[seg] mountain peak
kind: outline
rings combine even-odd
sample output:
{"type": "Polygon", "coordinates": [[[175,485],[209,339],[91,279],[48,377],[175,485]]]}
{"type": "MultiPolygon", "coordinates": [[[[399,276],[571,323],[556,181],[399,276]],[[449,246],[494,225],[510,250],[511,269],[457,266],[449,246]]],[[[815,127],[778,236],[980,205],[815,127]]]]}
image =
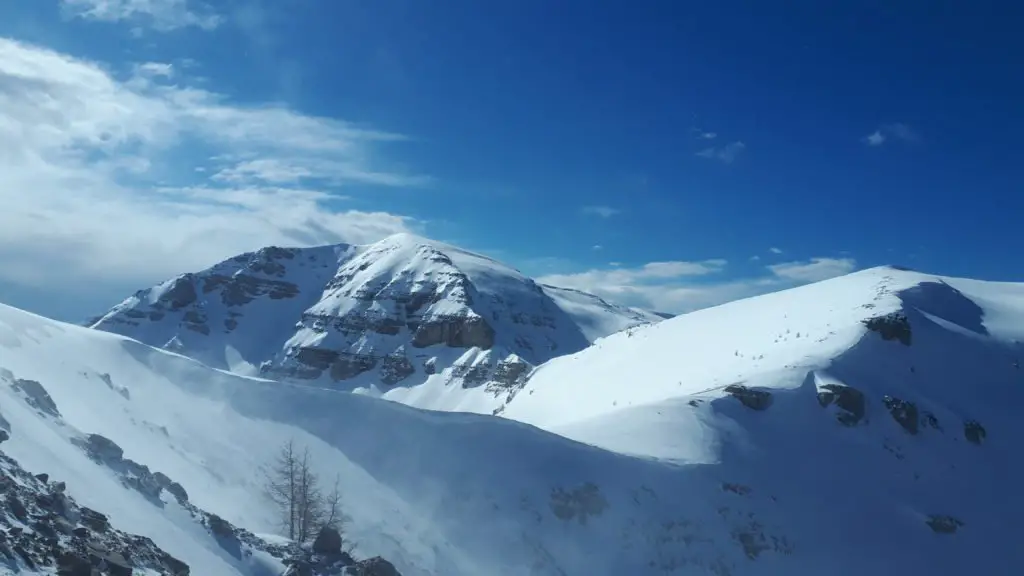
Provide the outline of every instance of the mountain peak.
{"type": "Polygon", "coordinates": [[[510,385],[537,365],[556,356],[581,350],[598,338],[629,327],[660,321],[660,315],[611,304],[596,296],[543,287],[516,270],[488,257],[405,232],[365,246],[336,245],[311,248],[268,247],[231,258],[206,270],[183,274],[133,295],[94,322],[92,327],[126,335],[144,342],[194,357],[216,367],[240,372],[390,393],[396,385],[415,386],[437,379],[469,388],[510,385]]]}

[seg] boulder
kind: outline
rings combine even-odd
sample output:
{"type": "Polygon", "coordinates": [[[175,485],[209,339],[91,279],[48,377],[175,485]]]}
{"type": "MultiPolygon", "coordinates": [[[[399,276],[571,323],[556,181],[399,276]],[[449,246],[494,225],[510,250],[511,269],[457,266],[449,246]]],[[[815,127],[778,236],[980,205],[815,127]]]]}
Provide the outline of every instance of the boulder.
{"type": "Polygon", "coordinates": [[[380,557],[374,557],[356,563],[351,566],[347,567],[345,574],[349,576],[401,576],[400,572],[388,561],[380,557]]]}
{"type": "Polygon", "coordinates": [[[314,541],[312,547],[313,552],[317,554],[328,555],[337,555],[341,554],[343,541],[340,532],[336,529],[329,526],[321,528],[314,541]]]}

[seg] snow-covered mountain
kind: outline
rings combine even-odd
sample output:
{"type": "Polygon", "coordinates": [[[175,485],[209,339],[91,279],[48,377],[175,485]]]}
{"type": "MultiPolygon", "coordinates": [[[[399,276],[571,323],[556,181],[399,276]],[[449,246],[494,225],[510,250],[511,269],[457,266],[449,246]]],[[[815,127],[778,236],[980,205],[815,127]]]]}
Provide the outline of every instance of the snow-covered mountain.
{"type": "Polygon", "coordinates": [[[82,505],[104,509],[119,528],[150,537],[158,546],[208,575],[256,573],[226,557],[172,505],[159,506],[126,487],[116,472],[82,454],[81,434],[99,434],[122,447],[123,456],[179,482],[192,504],[258,534],[273,531],[273,513],[261,496],[260,471],[287,438],[309,447],[320,475],[342,477],[353,538],[362,554],[389,557],[405,575],[610,575],[701,574],[720,575],[1016,574],[1024,562],[1013,528],[1024,512],[1018,439],[1023,439],[1024,374],[1018,361],[1024,353],[1024,286],[939,277],[879,267],[810,286],[719,306],[604,337],[585,350],[548,361],[498,397],[477,387],[461,391],[461,407],[484,415],[425,411],[376,398],[237,375],[112,334],[55,322],[0,306],[0,410],[11,432],[3,447],[30,472],[47,471],[82,505]],[[25,390],[26,379],[45,388],[58,416],[25,390]]]}
{"type": "Polygon", "coordinates": [[[154,346],[176,351],[218,368],[273,378],[309,381],[338,388],[401,393],[431,378],[468,387],[505,388],[519,382],[533,367],[557,356],[581,350],[598,338],[634,326],[663,320],[657,314],[611,304],[591,294],[541,285],[497,261],[448,245],[404,233],[367,246],[340,245],[301,249],[268,248],[234,257],[203,272],[184,274],[135,294],[90,324],[95,328],[121,334],[154,346]]]}

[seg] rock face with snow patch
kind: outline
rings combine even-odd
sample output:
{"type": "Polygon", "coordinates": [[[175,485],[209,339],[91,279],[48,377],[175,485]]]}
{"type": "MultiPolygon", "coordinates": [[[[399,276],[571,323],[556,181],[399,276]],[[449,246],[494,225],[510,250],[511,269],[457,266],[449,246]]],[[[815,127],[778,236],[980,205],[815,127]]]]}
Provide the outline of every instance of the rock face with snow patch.
{"type": "Polygon", "coordinates": [[[45,474],[33,476],[5,454],[0,453],[0,563],[16,573],[53,573],[72,576],[97,574],[128,575],[150,570],[170,576],[189,576],[190,569],[188,565],[167,553],[147,538],[122,532],[109,525],[106,515],[78,504],[66,494],[64,482],[49,482],[45,474]]]}
{"type": "Polygon", "coordinates": [[[497,387],[510,387],[534,366],[556,356],[582,350],[595,339],[623,329],[662,320],[659,315],[610,304],[591,294],[543,286],[490,258],[403,233],[369,246],[342,245],[304,249],[267,248],[230,259],[202,272],[186,274],[135,294],[90,325],[194,357],[211,365],[281,379],[316,382],[349,388],[415,386],[434,374],[443,374],[445,382],[473,388],[493,381],[497,387]]]}

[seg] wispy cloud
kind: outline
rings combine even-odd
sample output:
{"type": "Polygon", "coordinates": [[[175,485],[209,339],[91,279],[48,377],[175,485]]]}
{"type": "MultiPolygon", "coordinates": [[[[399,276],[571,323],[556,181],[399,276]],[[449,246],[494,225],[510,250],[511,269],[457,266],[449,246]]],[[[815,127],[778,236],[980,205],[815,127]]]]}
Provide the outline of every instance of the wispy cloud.
{"type": "Polygon", "coordinates": [[[870,134],[860,139],[864,144],[874,147],[881,146],[891,139],[907,142],[919,142],[921,138],[917,131],[906,124],[900,123],[893,123],[883,125],[870,134]]]}
{"type": "Polygon", "coordinates": [[[804,262],[791,262],[772,265],[768,266],[769,270],[776,276],[782,279],[791,280],[799,282],[814,282],[850,273],[856,268],[856,261],[850,258],[814,258],[804,262]]]}
{"type": "Polygon", "coordinates": [[[738,299],[783,289],[848,273],[857,268],[853,259],[814,258],[807,261],[795,261],[762,268],[763,273],[748,277],[729,279],[720,279],[727,266],[727,261],[718,259],[695,262],[656,262],[633,268],[616,267],[570,274],[553,274],[542,276],[539,280],[544,283],[592,292],[612,301],[672,313],[682,313],[738,299]]]}
{"type": "Polygon", "coordinates": [[[769,250],[770,253],[778,255],[783,253],[783,250],[777,247],[770,247],[769,250]]]}
{"type": "Polygon", "coordinates": [[[703,158],[717,160],[727,164],[733,163],[740,154],[746,149],[746,145],[740,141],[736,141],[722,146],[706,148],[696,153],[697,156],[703,158]]]}
{"type": "Polygon", "coordinates": [[[585,206],[581,209],[584,214],[596,216],[603,218],[609,218],[620,213],[620,210],[608,206],[600,205],[591,205],[589,206],[585,206]]]}
{"type": "Polygon", "coordinates": [[[185,0],[61,0],[61,7],[68,16],[106,22],[126,22],[136,24],[146,24],[158,31],[164,32],[187,27],[196,27],[206,30],[213,30],[223,22],[223,18],[215,13],[207,6],[185,0]]]}
{"type": "Polygon", "coordinates": [[[418,225],[415,221],[397,214],[345,210],[339,192],[353,186],[410,186],[423,183],[423,177],[389,169],[379,149],[404,137],[334,119],[307,115],[279,105],[242,106],[224,96],[192,85],[173,67],[156,63],[142,64],[126,77],[118,77],[106,66],[43,48],[0,38],[0,200],[5,208],[0,213],[0,279],[28,284],[63,282],[149,281],[206,265],[236,253],[269,244],[307,245],[346,241],[367,242],[418,225]]]}
{"type": "Polygon", "coordinates": [[[691,131],[697,139],[708,140],[715,139],[718,135],[715,131],[706,131],[702,129],[694,127],[691,131]]]}

